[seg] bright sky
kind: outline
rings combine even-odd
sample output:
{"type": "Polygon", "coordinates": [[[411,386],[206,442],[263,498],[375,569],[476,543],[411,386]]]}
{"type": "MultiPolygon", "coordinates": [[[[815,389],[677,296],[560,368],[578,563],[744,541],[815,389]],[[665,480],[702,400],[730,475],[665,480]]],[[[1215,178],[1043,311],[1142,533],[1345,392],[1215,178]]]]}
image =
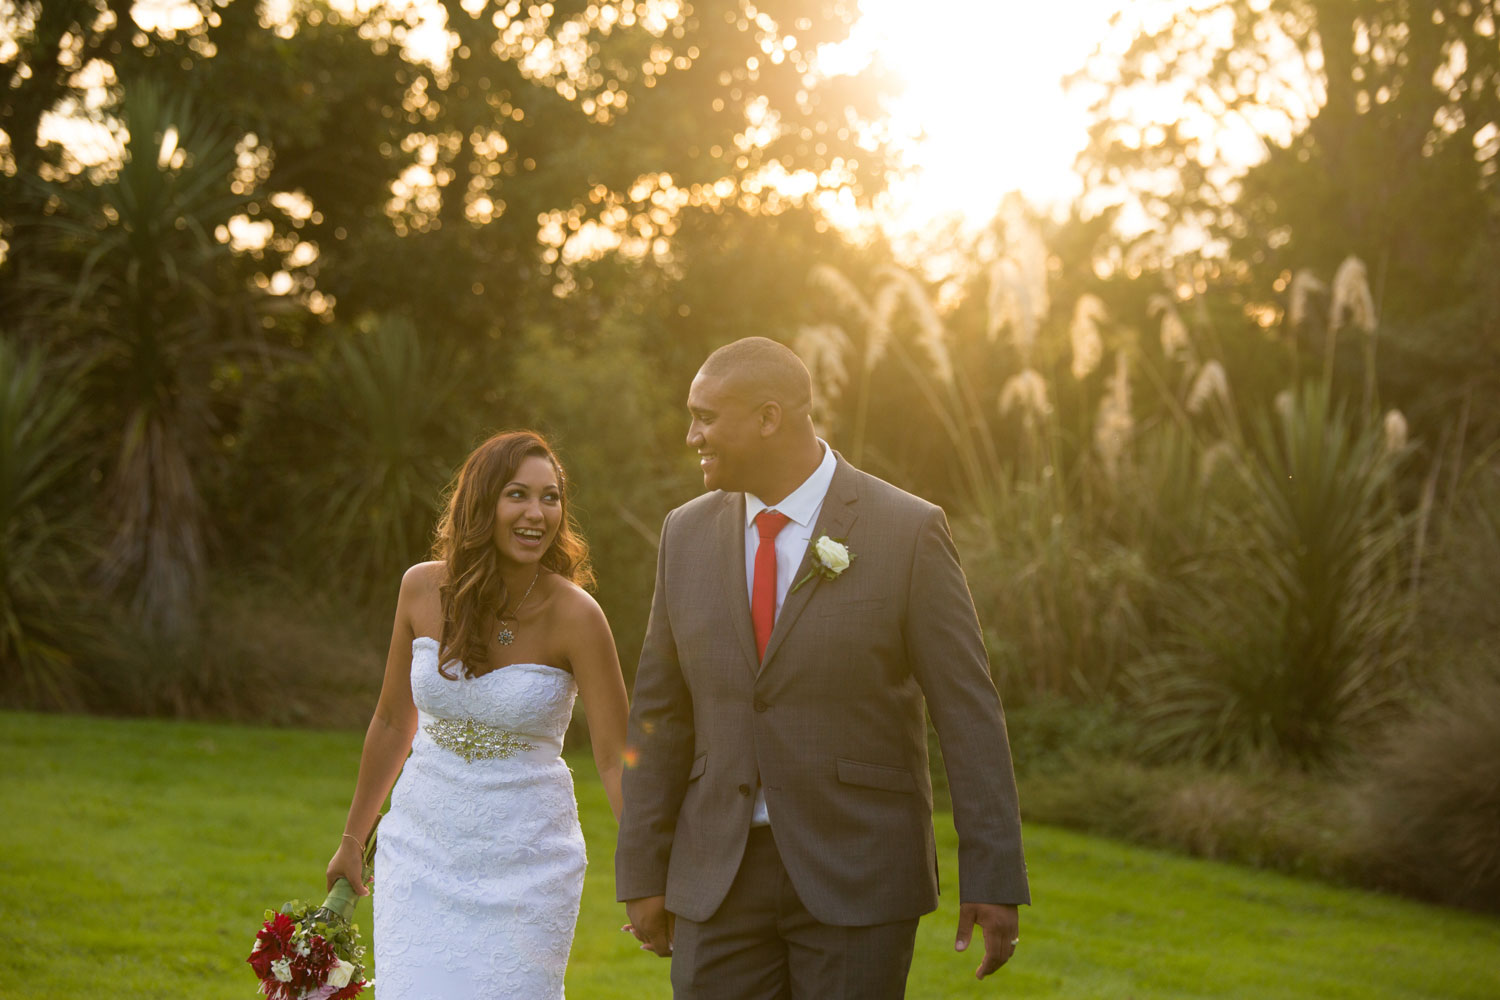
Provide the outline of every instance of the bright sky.
{"type": "Polygon", "coordinates": [[[1007,192],[1018,190],[1033,202],[1054,206],[1077,194],[1081,187],[1072,162],[1087,140],[1086,97],[1064,93],[1060,78],[1078,68],[1109,33],[1109,18],[1124,0],[949,0],[918,6],[907,0],[861,0],[862,17],[840,56],[857,63],[874,53],[903,80],[905,91],[890,104],[892,131],[906,138],[906,158],[914,173],[893,183],[888,206],[889,226],[898,231],[918,229],[945,216],[960,215],[971,225],[988,221],[1007,192]]]}

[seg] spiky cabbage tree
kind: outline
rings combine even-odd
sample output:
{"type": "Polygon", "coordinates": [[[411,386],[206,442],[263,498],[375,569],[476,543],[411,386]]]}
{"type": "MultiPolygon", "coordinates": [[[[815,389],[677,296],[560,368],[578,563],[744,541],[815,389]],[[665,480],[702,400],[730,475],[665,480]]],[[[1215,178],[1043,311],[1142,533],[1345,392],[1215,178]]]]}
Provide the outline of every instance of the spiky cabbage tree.
{"type": "Polygon", "coordinates": [[[43,183],[46,215],[32,222],[45,265],[27,268],[30,325],[45,329],[51,347],[89,360],[87,395],[97,442],[105,449],[102,506],[108,531],[101,576],[109,587],[123,592],[148,631],[178,636],[190,627],[203,582],[209,521],[199,485],[204,463],[212,456],[219,425],[215,385],[260,344],[257,305],[223,229],[255,195],[235,181],[237,132],[190,100],[144,82],[126,87],[119,115],[128,135],[119,169],[98,184],[77,180],[43,183]]]}

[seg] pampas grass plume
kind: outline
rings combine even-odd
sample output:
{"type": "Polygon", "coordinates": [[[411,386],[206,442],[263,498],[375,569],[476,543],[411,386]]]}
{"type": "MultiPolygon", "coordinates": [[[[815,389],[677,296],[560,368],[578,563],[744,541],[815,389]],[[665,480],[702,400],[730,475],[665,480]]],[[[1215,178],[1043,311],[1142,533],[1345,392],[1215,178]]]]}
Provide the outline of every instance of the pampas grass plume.
{"type": "Polygon", "coordinates": [[[1010,328],[1012,342],[1024,358],[1028,358],[1035,339],[1037,326],[1035,310],[1019,265],[1009,257],[996,262],[990,269],[989,278],[987,337],[991,343],[997,341],[1001,329],[1010,328]]]}
{"type": "Polygon", "coordinates": [[[926,287],[914,275],[902,268],[883,268],[882,275],[888,282],[881,292],[883,298],[886,288],[894,289],[900,300],[904,300],[917,323],[918,328],[917,341],[929,358],[934,375],[945,385],[953,384],[954,374],[950,353],[948,349],[946,328],[930,299],[926,287]]]}
{"type": "Polygon", "coordinates": [[[1095,450],[1101,459],[1107,475],[1112,481],[1117,479],[1120,465],[1134,431],[1127,361],[1124,353],[1116,352],[1116,371],[1109,377],[1107,392],[1101,401],[1094,431],[1095,450]]]}
{"type": "Polygon", "coordinates": [[[1103,344],[1099,329],[1100,323],[1107,318],[1107,311],[1103,301],[1093,294],[1083,294],[1076,303],[1070,330],[1072,349],[1071,373],[1076,380],[1083,380],[1098,367],[1103,355],[1103,344]]]}
{"type": "Polygon", "coordinates": [[[873,305],[863,296],[848,277],[832,265],[818,264],[809,271],[809,282],[811,286],[824,292],[837,308],[856,319],[858,328],[865,331],[864,369],[868,372],[874,368],[884,356],[889,336],[891,318],[897,304],[892,295],[882,295],[879,291],[873,305]]]}
{"type": "Polygon", "coordinates": [[[1293,327],[1301,326],[1309,314],[1308,308],[1310,297],[1327,293],[1327,286],[1308,269],[1299,269],[1292,278],[1289,290],[1288,319],[1293,327]]]}
{"type": "Polygon", "coordinates": [[[1409,430],[1408,423],[1403,413],[1398,409],[1393,408],[1386,412],[1383,419],[1384,446],[1387,454],[1397,454],[1406,448],[1409,438],[1409,430]]]}
{"type": "Polygon", "coordinates": [[[999,409],[1002,416],[1007,415],[1014,410],[1019,410],[1025,423],[1029,427],[1039,418],[1045,417],[1053,413],[1045,378],[1037,370],[1028,368],[1009,378],[1002,387],[999,399],[999,409]]]}
{"type": "Polygon", "coordinates": [[[1294,418],[1295,406],[1295,398],[1291,389],[1283,389],[1275,396],[1273,405],[1276,413],[1283,421],[1290,421],[1294,418]]]}
{"type": "Polygon", "coordinates": [[[1335,275],[1333,283],[1329,325],[1331,330],[1337,330],[1348,324],[1366,333],[1372,332],[1377,324],[1374,304],[1369,285],[1366,265],[1358,257],[1351,255],[1341,263],[1335,275]]]}
{"type": "Polygon", "coordinates": [[[1147,308],[1149,316],[1155,316],[1159,311],[1162,315],[1160,333],[1160,342],[1164,356],[1175,360],[1190,361],[1192,357],[1192,348],[1188,330],[1173,301],[1165,295],[1157,293],[1150,297],[1147,308]]]}
{"type": "Polygon", "coordinates": [[[1199,487],[1206,487],[1213,479],[1220,468],[1233,460],[1235,452],[1233,447],[1228,441],[1220,440],[1209,446],[1201,455],[1199,467],[1199,487]]]}
{"type": "Polygon", "coordinates": [[[1229,400],[1229,387],[1226,373],[1221,363],[1216,360],[1211,360],[1204,364],[1192,383],[1185,405],[1188,413],[1195,416],[1200,414],[1212,399],[1217,398],[1227,407],[1229,400]]]}

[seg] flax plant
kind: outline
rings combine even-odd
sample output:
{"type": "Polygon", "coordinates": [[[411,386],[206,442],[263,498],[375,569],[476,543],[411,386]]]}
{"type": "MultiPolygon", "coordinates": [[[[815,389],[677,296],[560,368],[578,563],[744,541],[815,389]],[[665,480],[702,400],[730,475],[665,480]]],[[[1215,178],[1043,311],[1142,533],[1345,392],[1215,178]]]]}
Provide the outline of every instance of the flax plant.
{"type": "Polygon", "coordinates": [[[1391,484],[1401,457],[1387,452],[1382,428],[1356,419],[1334,401],[1326,383],[1301,385],[1285,411],[1261,415],[1233,460],[1235,490],[1231,502],[1218,505],[1216,533],[1224,540],[1223,555],[1183,580],[1174,599],[1177,614],[1163,646],[1137,668],[1135,689],[1154,753],[1220,762],[1264,759],[1307,766],[1326,764],[1361,736],[1390,718],[1403,690],[1413,604],[1400,561],[1412,524],[1396,508],[1391,484]]]}
{"type": "Polygon", "coordinates": [[[77,665],[78,652],[93,632],[86,609],[85,569],[96,556],[76,485],[82,477],[86,459],[84,393],[78,372],[49,366],[38,349],[22,350],[0,338],[0,696],[21,705],[77,708],[82,678],[77,665]]]}
{"type": "Polygon", "coordinates": [[[275,449],[285,464],[289,457],[298,474],[291,479],[288,500],[294,513],[292,528],[296,549],[326,566],[335,566],[360,598],[387,590],[402,569],[423,557],[429,548],[438,498],[463,450],[468,429],[454,426],[454,414],[463,412],[460,393],[465,365],[423,340],[409,321],[388,318],[368,321],[336,335],[330,347],[298,381],[289,405],[298,419],[288,422],[295,437],[275,449]]]}

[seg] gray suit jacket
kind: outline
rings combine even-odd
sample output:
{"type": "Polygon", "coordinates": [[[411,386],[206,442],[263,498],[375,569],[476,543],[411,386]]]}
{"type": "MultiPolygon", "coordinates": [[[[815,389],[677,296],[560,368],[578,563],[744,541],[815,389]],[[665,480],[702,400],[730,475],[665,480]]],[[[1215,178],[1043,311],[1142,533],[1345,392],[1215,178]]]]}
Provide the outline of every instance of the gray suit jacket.
{"type": "MultiPolygon", "coordinates": [[[[936,908],[938,890],[923,696],[946,760],[958,836],[961,901],[1029,903],[1014,778],[1002,710],[991,677],[973,604],[941,509],[854,468],[840,457],[812,537],[845,538],[856,560],[835,580],[816,577],[786,598],[761,663],[757,663],[745,576],[743,493],[710,492],[669,513],[663,525],[653,603],[634,688],[616,869],[619,900],[664,894],[669,911],[700,922],[715,913],[734,879],[746,842],[757,780],[763,784],[777,848],[808,912],[826,924],[859,926],[912,918],[936,908]]],[[[812,545],[794,581],[810,567],[812,545]]]]}

